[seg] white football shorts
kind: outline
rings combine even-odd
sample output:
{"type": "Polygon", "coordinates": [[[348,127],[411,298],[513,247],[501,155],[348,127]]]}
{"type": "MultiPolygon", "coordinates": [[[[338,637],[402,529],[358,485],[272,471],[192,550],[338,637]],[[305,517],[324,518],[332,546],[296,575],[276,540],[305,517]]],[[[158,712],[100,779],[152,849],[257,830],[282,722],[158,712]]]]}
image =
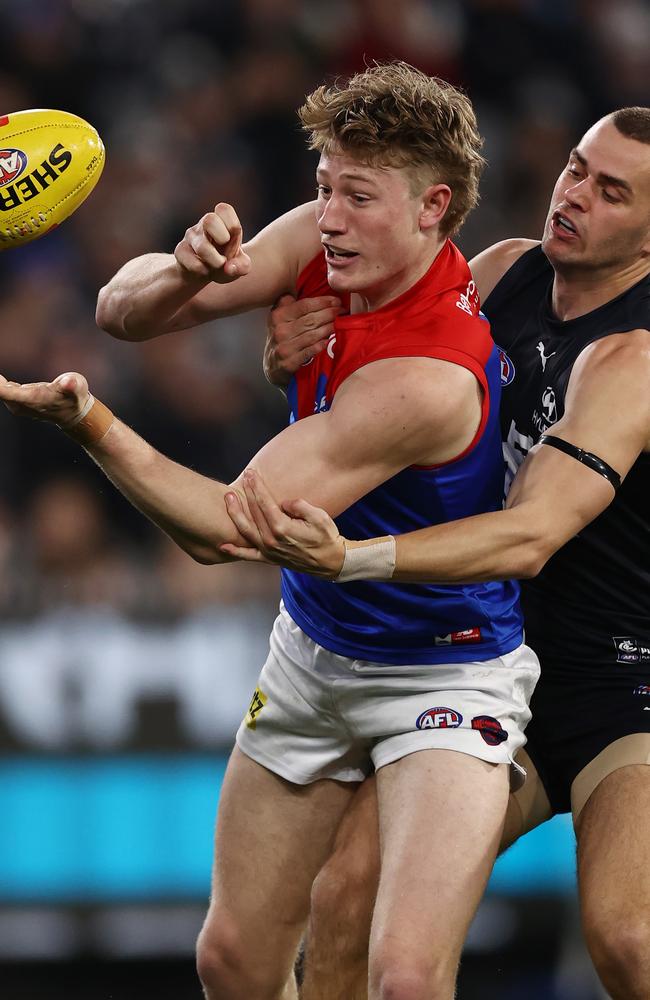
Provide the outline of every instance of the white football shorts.
{"type": "Polygon", "coordinates": [[[525,742],[524,729],[530,718],[529,702],[539,675],[539,660],[526,644],[492,660],[475,662],[396,666],[351,659],[326,650],[306,635],[282,607],[270,637],[270,651],[248,710],[235,738],[241,750],[253,760],[293,783],[306,784],[324,778],[356,783],[381,767],[419,750],[439,748],[461,752],[494,763],[510,763],[513,788],[522,785],[526,773],[514,760],[515,753],[525,742]]]}

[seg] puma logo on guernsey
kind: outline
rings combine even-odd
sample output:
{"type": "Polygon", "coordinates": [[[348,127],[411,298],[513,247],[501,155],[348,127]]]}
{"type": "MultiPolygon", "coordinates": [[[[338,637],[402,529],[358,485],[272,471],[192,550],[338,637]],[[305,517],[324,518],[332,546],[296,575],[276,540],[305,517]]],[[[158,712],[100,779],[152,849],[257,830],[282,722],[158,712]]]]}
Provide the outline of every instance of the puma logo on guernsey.
{"type": "Polygon", "coordinates": [[[545,349],[544,345],[541,340],[537,345],[537,349],[539,352],[542,365],[542,371],[544,372],[546,367],[547,361],[552,357],[556,355],[555,351],[548,355],[545,354],[545,349]]]}

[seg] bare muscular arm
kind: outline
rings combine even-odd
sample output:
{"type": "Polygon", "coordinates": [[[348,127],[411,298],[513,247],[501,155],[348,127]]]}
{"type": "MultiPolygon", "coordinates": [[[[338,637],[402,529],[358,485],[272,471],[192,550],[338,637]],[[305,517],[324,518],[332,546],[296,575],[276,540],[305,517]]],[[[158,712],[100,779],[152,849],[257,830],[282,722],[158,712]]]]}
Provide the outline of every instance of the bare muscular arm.
{"type": "Polygon", "coordinates": [[[303,267],[321,249],[313,203],[300,206],[274,221],[247,243],[243,243],[241,226],[233,208],[221,203],[186,232],[173,254],[148,254],[128,262],[99,293],[96,315],[98,325],[119,339],[141,341],[175,330],[185,329],[213,319],[272,304],[284,293],[295,291],[296,280],[303,267]]]}
{"type": "MultiPolygon", "coordinates": [[[[474,436],[481,415],[474,376],[457,366],[433,359],[406,359],[373,362],[351,375],[338,390],[330,410],[295,422],[263,447],[250,464],[264,476],[274,490],[289,495],[301,492],[334,515],[408,465],[438,463],[466,448],[474,436]]],[[[121,492],[195,559],[209,564],[233,558],[220,548],[224,542],[239,540],[223,500],[230,488],[167,459],[118,419],[99,440],[86,449],[121,492]]],[[[13,412],[71,427],[89,397],[86,380],[76,373],[68,373],[52,382],[21,385],[1,380],[0,396],[13,412]]],[[[232,487],[241,491],[241,478],[232,487]]]]}
{"type": "MultiPolygon", "coordinates": [[[[604,478],[572,458],[549,447],[540,445],[533,448],[516,476],[508,498],[508,509],[419,530],[396,538],[396,567],[392,579],[408,582],[464,582],[536,575],[553,553],[607,507],[614,497],[614,489],[604,478]]],[[[624,477],[640,453],[650,449],[650,332],[642,330],[608,337],[587,347],[575,364],[567,392],[565,415],[551,433],[599,456],[624,477]]],[[[235,524],[255,549],[228,548],[245,559],[263,558],[332,579],[342,569],[343,549],[340,537],[331,520],[302,500],[277,505],[263,482],[256,478],[247,484],[251,515],[247,518],[234,498],[229,508],[235,524]]]]}

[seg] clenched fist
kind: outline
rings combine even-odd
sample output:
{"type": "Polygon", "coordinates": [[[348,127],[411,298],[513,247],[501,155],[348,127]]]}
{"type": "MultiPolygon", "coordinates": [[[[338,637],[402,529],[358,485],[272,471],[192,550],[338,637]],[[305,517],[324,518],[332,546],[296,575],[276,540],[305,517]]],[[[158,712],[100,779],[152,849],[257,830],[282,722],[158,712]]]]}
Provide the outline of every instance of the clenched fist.
{"type": "Polygon", "coordinates": [[[225,203],[219,203],[215,207],[214,211],[206,214],[193,226],[187,230],[183,239],[179,242],[174,251],[177,262],[184,271],[200,277],[207,277],[218,283],[228,283],[248,273],[251,266],[250,258],[242,249],[242,226],[233,207],[225,203]]]}

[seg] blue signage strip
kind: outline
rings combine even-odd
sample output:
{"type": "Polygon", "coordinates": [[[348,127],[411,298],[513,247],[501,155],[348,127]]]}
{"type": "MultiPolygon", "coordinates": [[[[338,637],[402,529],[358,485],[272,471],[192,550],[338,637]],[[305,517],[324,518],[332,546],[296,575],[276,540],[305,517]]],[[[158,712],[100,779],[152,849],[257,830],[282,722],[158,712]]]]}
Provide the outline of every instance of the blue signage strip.
{"type": "MultiPolygon", "coordinates": [[[[5,757],[0,762],[0,902],[99,902],[208,898],[215,810],[226,764],[226,757],[202,755],[149,755],[77,759],[5,757]]],[[[572,891],[575,880],[574,841],[569,817],[558,817],[525,838],[498,861],[489,889],[507,894],[572,891]]]]}

